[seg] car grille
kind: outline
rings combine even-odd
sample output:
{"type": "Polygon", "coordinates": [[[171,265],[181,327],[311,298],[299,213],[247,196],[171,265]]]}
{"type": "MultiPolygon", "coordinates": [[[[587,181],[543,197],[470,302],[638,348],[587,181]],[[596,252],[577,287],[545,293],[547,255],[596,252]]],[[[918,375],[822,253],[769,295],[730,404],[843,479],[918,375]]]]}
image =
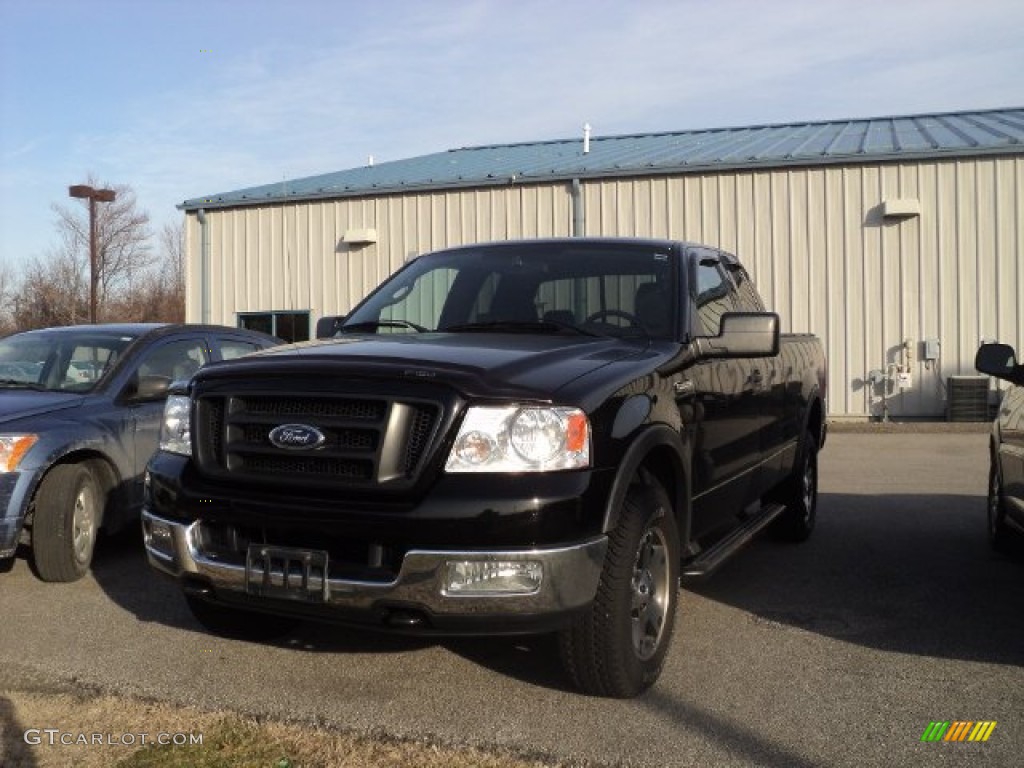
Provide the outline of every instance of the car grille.
{"type": "Polygon", "coordinates": [[[329,486],[372,487],[388,484],[399,486],[413,482],[422,468],[430,442],[439,423],[442,410],[440,403],[365,395],[355,396],[322,395],[310,396],[256,395],[202,395],[197,402],[195,433],[197,465],[205,473],[278,484],[301,484],[318,483],[329,486]],[[288,448],[273,444],[270,431],[288,423],[316,429],[325,439],[315,448],[288,448]]]}

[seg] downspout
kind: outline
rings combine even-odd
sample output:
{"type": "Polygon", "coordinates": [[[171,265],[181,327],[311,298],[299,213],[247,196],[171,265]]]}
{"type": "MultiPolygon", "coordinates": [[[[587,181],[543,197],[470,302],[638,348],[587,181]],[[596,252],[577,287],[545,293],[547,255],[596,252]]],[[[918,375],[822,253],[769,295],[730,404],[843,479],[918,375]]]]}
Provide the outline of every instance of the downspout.
{"type": "Polygon", "coordinates": [[[210,294],[209,287],[210,241],[208,221],[204,209],[200,208],[197,212],[197,216],[201,229],[200,289],[200,322],[207,325],[210,321],[210,294]]]}
{"type": "Polygon", "coordinates": [[[580,181],[577,177],[572,180],[571,196],[572,202],[572,236],[577,237],[583,237],[585,233],[585,215],[580,181]]]}

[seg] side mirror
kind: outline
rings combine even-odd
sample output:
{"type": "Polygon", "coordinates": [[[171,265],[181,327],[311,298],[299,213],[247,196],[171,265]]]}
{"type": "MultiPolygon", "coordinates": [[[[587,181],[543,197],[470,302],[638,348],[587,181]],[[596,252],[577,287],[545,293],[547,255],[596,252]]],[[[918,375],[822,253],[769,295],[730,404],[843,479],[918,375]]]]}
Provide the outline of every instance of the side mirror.
{"type": "Polygon", "coordinates": [[[776,313],[732,312],[721,315],[719,335],[715,337],[697,338],[698,353],[700,358],[747,358],[770,357],[778,354],[780,347],[780,319],[776,313]]]}
{"type": "Polygon", "coordinates": [[[1017,385],[1024,384],[1024,374],[1017,362],[1014,347],[1006,344],[994,343],[988,343],[980,346],[976,354],[975,367],[979,372],[1005,380],[1017,385]]]}
{"type": "Polygon", "coordinates": [[[315,333],[317,339],[329,338],[335,335],[345,321],[347,316],[342,315],[336,316],[324,316],[317,321],[315,333]]]}
{"type": "Polygon", "coordinates": [[[154,375],[138,376],[133,383],[129,385],[125,394],[131,402],[144,402],[160,400],[166,398],[172,383],[169,377],[154,375]]]}

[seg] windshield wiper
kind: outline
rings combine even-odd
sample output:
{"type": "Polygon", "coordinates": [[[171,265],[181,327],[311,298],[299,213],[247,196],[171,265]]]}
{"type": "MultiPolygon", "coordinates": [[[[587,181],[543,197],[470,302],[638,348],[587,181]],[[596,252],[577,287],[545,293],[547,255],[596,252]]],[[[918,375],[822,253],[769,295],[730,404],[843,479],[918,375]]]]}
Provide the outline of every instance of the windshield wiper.
{"type": "Polygon", "coordinates": [[[47,387],[34,382],[30,382],[22,380],[8,379],[0,380],[0,387],[13,388],[24,388],[39,391],[46,391],[47,387]]]}
{"type": "Polygon", "coordinates": [[[599,335],[574,325],[548,321],[528,321],[498,320],[494,321],[454,324],[439,330],[446,332],[498,332],[521,333],[567,333],[595,337],[599,335]]]}
{"type": "Polygon", "coordinates": [[[406,328],[414,330],[420,333],[426,333],[430,331],[427,328],[410,321],[402,320],[380,320],[376,321],[369,321],[347,324],[340,327],[338,332],[343,334],[347,332],[374,331],[382,327],[387,327],[406,328]]]}

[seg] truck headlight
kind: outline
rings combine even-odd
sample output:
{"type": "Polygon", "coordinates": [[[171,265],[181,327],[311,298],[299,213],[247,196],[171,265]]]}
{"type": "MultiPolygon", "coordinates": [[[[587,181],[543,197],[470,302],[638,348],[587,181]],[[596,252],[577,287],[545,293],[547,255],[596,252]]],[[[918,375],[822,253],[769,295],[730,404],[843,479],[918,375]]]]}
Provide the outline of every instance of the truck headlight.
{"type": "Polygon", "coordinates": [[[590,429],[586,415],[579,408],[527,406],[471,406],[467,412],[445,467],[447,472],[539,472],[590,467],[590,429]]]}
{"type": "Polygon", "coordinates": [[[0,472],[5,473],[15,471],[25,455],[38,440],[38,436],[34,434],[9,434],[0,436],[0,472]]]}
{"type": "Polygon", "coordinates": [[[159,446],[160,450],[186,456],[192,456],[192,450],[190,430],[191,410],[191,401],[189,397],[178,395],[171,395],[166,400],[161,428],[159,446]]]}

